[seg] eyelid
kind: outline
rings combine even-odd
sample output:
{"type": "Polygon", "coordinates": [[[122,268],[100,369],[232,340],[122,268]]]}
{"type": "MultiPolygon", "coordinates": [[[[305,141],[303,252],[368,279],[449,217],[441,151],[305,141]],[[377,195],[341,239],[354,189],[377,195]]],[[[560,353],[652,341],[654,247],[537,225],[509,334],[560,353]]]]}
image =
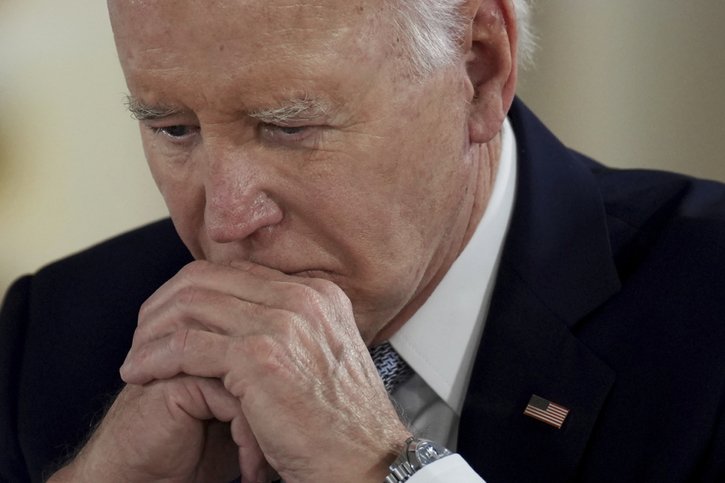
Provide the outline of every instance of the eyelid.
{"type": "Polygon", "coordinates": [[[323,126],[303,124],[296,125],[291,122],[278,123],[260,122],[259,127],[260,137],[265,141],[275,144],[294,146],[300,146],[304,145],[306,141],[319,135],[319,129],[323,126]],[[294,133],[285,133],[283,129],[298,129],[301,131],[294,133]]]}
{"type": "Polygon", "coordinates": [[[189,124],[177,123],[172,124],[152,125],[155,123],[144,123],[147,129],[151,131],[154,136],[162,136],[169,142],[176,144],[184,144],[189,142],[191,138],[198,134],[200,131],[200,127],[189,124]],[[185,128],[186,132],[180,136],[174,136],[168,131],[174,128],[185,128]]]}

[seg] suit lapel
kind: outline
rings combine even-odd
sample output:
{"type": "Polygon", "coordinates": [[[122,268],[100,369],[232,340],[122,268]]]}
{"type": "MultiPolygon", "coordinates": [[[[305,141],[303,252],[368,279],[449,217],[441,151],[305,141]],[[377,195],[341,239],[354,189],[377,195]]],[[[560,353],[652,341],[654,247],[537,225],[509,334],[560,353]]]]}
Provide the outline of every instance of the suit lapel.
{"type": "Polygon", "coordinates": [[[459,450],[487,481],[565,481],[572,478],[615,376],[613,372],[578,340],[572,331],[583,318],[612,296],[620,287],[612,258],[603,205],[595,182],[588,168],[557,141],[518,100],[510,112],[518,147],[517,193],[511,225],[506,239],[490,309],[463,410],[459,438],[459,450]],[[533,393],[565,407],[570,411],[560,430],[522,414],[533,393]]]}
{"type": "Polygon", "coordinates": [[[609,389],[614,381],[614,374],[571,334],[567,326],[533,295],[525,282],[510,268],[502,265],[478,357],[476,361],[463,411],[459,434],[459,451],[487,481],[565,481],[573,475],[609,389]],[[560,430],[524,415],[525,408],[533,393],[565,407],[570,411],[560,430]]]}

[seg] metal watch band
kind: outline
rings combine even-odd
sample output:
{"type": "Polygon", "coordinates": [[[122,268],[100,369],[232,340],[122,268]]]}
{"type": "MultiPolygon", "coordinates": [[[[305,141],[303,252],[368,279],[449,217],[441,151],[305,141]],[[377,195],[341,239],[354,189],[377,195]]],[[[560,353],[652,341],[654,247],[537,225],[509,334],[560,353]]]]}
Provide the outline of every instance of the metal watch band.
{"type": "Polygon", "coordinates": [[[405,441],[405,447],[401,454],[389,467],[389,474],[382,483],[399,483],[404,482],[411,478],[414,474],[424,466],[452,454],[449,450],[430,440],[411,438],[405,441]]]}
{"type": "Polygon", "coordinates": [[[398,483],[407,481],[416,471],[407,461],[405,461],[398,465],[396,465],[397,459],[395,463],[389,467],[390,474],[385,478],[384,483],[398,483]]]}

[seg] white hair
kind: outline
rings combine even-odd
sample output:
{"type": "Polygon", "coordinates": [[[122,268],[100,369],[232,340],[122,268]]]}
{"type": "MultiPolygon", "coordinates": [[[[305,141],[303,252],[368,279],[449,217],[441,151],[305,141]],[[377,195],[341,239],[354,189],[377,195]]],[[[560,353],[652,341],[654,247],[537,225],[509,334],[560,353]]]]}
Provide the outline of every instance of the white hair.
{"type": "MultiPolygon", "coordinates": [[[[404,39],[404,46],[416,72],[423,74],[448,64],[455,58],[457,51],[457,41],[462,37],[466,19],[461,16],[459,10],[463,0],[388,0],[388,6],[393,9],[392,19],[397,30],[404,39]]],[[[525,67],[531,64],[536,44],[530,23],[532,0],[513,0],[516,16],[518,36],[518,48],[517,53],[519,66],[525,67]]]]}

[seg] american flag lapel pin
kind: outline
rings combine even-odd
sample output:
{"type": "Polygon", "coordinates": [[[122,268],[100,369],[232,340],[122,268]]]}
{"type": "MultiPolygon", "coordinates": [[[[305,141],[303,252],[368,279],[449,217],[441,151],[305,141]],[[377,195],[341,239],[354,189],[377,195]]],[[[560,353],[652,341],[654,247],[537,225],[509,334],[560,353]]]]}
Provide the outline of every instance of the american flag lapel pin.
{"type": "Polygon", "coordinates": [[[569,412],[569,409],[536,395],[532,395],[524,411],[524,415],[531,417],[559,429],[561,428],[569,412]]]}

